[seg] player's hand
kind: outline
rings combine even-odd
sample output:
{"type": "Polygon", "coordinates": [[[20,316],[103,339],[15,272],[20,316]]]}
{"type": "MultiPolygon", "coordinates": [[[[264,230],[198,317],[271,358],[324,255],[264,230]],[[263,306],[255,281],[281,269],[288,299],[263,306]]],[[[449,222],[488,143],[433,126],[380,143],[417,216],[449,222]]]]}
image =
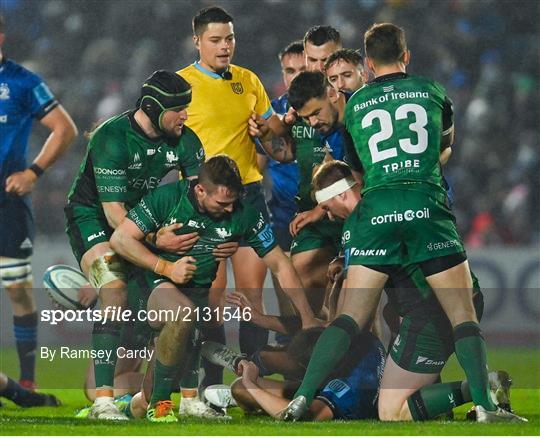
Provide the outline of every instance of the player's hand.
{"type": "Polygon", "coordinates": [[[298,115],[296,111],[291,107],[284,115],[282,119],[282,120],[285,124],[290,125],[294,124],[298,118],[298,115]]]}
{"type": "Polygon", "coordinates": [[[20,196],[30,192],[38,178],[36,174],[30,169],[26,169],[26,170],[14,173],[9,176],[6,180],[6,184],[5,188],[6,192],[11,193],[15,193],[20,196]]]}
{"type": "Polygon", "coordinates": [[[224,261],[228,258],[235,254],[239,246],[239,242],[227,242],[218,245],[213,251],[214,256],[218,262],[224,261]]]}
{"type": "Polygon", "coordinates": [[[196,262],[195,258],[189,256],[187,257],[183,257],[174,263],[172,270],[169,277],[174,283],[180,284],[184,284],[190,281],[195,273],[196,269],[195,262],[196,262]]]}
{"type": "Polygon", "coordinates": [[[252,113],[248,121],[248,132],[251,137],[255,137],[261,139],[266,137],[269,133],[270,129],[267,124],[265,119],[256,113],[252,113]]]}
{"type": "Polygon", "coordinates": [[[332,282],[336,281],[337,277],[343,273],[344,261],[344,257],[336,257],[330,262],[327,273],[327,277],[330,282],[332,282]]]}
{"type": "Polygon", "coordinates": [[[252,383],[256,382],[256,381],[259,376],[259,369],[254,362],[243,359],[238,364],[237,369],[238,375],[242,377],[242,381],[245,383],[252,383]]]}
{"type": "Polygon", "coordinates": [[[190,250],[198,240],[199,236],[197,232],[195,232],[184,234],[176,234],[174,231],[180,229],[183,225],[181,222],[176,224],[172,224],[168,226],[160,228],[157,232],[156,241],[156,248],[172,253],[183,254],[190,250]]]}
{"type": "Polygon", "coordinates": [[[324,327],[328,324],[326,322],[318,318],[313,317],[309,319],[304,322],[302,322],[302,329],[305,330],[310,328],[319,327],[324,327]]]}
{"type": "Polygon", "coordinates": [[[244,294],[235,291],[228,294],[226,298],[226,302],[230,304],[235,305],[242,310],[247,309],[249,310],[250,317],[249,321],[257,325],[263,315],[262,313],[253,307],[251,301],[244,294]]]}
{"type": "Polygon", "coordinates": [[[290,234],[294,237],[296,237],[300,230],[307,225],[321,220],[326,214],[325,210],[318,206],[313,209],[308,211],[298,213],[290,224],[289,227],[290,234]]]}
{"type": "Polygon", "coordinates": [[[86,284],[79,289],[77,297],[79,303],[86,308],[91,307],[98,297],[97,291],[89,284],[86,284]]]}

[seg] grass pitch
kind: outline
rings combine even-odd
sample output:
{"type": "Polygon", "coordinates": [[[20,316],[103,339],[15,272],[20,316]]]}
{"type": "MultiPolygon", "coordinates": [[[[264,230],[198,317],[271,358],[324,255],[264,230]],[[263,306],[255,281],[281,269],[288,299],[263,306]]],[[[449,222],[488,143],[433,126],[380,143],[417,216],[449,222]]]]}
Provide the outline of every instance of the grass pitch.
{"type": "MultiPolygon", "coordinates": [[[[421,423],[383,423],[372,421],[309,423],[282,423],[263,416],[246,416],[237,408],[228,410],[234,420],[224,423],[214,423],[181,419],[178,424],[158,425],[140,419],[118,424],[88,420],[74,419],[74,411],[88,404],[81,390],[76,389],[46,390],[45,383],[50,386],[55,382],[62,382],[62,386],[75,388],[81,384],[87,365],[86,361],[64,361],[52,367],[45,362],[38,362],[38,375],[42,391],[52,392],[62,400],[63,404],[60,408],[40,408],[22,409],[3,399],[4,407],[0,408],[0,435],[7,435],[290,435],[538,435],[540,431],[540,351],[519,349],[492,349],[489,355],[489,362],[493,368],[506,369],[513,376],[512,405],[517,413],[528,418],[530,423],[481,425],[464,421],[464,415],[470,405],[463,406],[455,410],[456,420],[450,422],[436,421],[421,423]]],[[[9,350],[0,352],[0,369],[12,376],[18,375],[15,351],[9,350]]],[[[463,374],[453,357],[443,373],[443,381],[460,380],[463,374]]],[[[232,375],[228,375],[226,380],[232,380],[232,375]]]]}

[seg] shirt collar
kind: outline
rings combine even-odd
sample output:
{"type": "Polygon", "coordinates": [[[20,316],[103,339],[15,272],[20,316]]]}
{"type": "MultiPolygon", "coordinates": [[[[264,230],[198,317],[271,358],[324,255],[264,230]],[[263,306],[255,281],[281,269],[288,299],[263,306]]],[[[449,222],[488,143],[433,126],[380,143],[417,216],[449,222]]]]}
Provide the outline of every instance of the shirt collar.
{"type": "Polygon", "coordinates": [[[409,74],[402,72],[394,72],[396,73],[392,73],[380,76],[372,80],[370,83],[379,83],[397,79],[403,79],[409,76],[407,75],[409,74]]]}
{"type": "Polygon", "coordinates": [[[222,77],[216,73],[209,70],[200,65],[199,61],[195,61],[193,64],[194,67],[201,72],[206,75],[211,77],[215,79],[221,79],[222,77]]]}

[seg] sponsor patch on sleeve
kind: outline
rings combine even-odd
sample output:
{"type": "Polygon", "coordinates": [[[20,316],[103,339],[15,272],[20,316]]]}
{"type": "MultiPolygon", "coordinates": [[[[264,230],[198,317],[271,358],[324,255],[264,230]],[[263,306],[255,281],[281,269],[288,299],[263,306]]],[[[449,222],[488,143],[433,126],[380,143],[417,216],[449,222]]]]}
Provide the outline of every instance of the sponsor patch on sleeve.
{"type": "Polygon", "coordinates": [[[32,91],[35,98],[39,104],[40,106],[45,104],[55,99],[52,93],[48,87],[44,82],[42,82],[35,87],[34,87],[32,91]]]}

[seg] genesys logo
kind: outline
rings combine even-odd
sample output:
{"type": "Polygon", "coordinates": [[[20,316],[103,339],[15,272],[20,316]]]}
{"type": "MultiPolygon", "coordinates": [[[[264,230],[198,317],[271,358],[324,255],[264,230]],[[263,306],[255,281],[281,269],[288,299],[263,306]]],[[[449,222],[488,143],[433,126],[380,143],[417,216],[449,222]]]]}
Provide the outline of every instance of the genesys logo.
{"type": "Polygon", "coordinates": [[[455,239],[451,240],[450,240],[442,242],[430,243],[426,246],[429,251],[433,251],[438,250],[455,247],[461,245],[460,242],[455,239]]]}
{"type": "Polygon", "coordinates": [[[424,208],[419,210],[407,210],[404,212],[400,212],[394,211],[393,213],[372,217],[371,222],[372,225],[376,225],[388,223],[394,223],[406,221],[412,221],[416,219],[430,219],[430,208],[424,208]]]}

